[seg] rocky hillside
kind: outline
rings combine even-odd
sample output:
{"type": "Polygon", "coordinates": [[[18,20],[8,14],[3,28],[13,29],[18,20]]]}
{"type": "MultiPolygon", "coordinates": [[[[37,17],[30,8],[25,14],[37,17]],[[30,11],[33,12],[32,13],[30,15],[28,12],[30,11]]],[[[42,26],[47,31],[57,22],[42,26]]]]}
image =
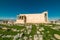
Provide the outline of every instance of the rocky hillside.
{"type": "Polygon", "coordinates": [[[52,24],[47,25],[49,24],[36,24],[24,25],[26,26],[22,25],[17,26],[19,25],[4,25],[0,24],[0,40],[60,40],[60,25],[52,24]]]}

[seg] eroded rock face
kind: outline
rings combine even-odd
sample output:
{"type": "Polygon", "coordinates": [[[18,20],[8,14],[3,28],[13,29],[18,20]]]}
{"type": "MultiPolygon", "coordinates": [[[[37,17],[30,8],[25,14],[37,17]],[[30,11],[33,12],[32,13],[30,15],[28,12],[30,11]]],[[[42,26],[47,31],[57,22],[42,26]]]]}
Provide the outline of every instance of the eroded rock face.
{"type": "Polygon", "coordinates": [[[54,34],[54,36],[55,38],[60,39],[60,35],[56,34],[54,34]]]}

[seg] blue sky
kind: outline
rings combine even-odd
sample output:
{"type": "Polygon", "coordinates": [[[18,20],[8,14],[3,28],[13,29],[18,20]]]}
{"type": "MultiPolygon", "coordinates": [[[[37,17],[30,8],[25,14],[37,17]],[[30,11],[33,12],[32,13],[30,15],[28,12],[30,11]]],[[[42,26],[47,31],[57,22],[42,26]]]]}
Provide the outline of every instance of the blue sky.
{"type": "Polygon", "coordinates": [[[12,19],[16,19],[16,16],[21,13],[38,13],[48,10],[48,16],[50,20],[53,19],[57,19],[55,18],[59,19],[60,17],[60,0],[0,0],[0,19],[8,19],[8,18],[12,19]]]}

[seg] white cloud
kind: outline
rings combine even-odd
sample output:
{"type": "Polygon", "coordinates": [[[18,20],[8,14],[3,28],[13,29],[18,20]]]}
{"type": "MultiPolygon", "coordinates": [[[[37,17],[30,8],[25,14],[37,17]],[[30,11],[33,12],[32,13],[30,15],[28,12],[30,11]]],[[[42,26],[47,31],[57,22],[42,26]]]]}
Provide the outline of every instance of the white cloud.
{"type": "Polygon", "coordinates": [[[11,17],[0,17],[0,19],[14,19],[15,20],[17,18],[11,17]]]}
{"type": "Polygon", "coordinates": [[[60,17],[50,17],[49,20],[56,20],[60,19],[60,17]]]}

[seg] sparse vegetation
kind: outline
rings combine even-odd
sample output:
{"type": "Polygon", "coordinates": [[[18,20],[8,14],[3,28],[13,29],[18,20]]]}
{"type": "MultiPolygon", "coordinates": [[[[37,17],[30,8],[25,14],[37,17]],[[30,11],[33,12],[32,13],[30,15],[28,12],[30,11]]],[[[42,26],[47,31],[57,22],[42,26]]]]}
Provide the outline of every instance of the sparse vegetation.
{"type": "MultiPolygon", "coordinates": [[[[0,40],[13,40],[13,37],[12,38],[7,38],[5,37],[5,38],[2,38],[2,36],[4,36],[4,35],[13,35],[14,36],[17,35],[18,33],[20,34],[23,33],[23,34],[21,38],[19,37],[16,40],[18,39],[22,39],[23,40],[25,36],[27,37],[27,40],[29,40],[29,37],[32,36],[32,40],[34,40],[34,35],[39,35],[39,34],[37,34],[37,31],[39,31],[40,33],[43,37],[42,38],[43,38],[43,40],[54,40],[55,39],[55,40],[60,40],[60,39],[58,39],[54,37],[54,34],[57,34],[60,35],[60,30],[55,30],[53,29],[54,27],[60,26],[60,25],[50,24],[50,25],[54,25],[50,27],[48,24],[38,24],[38,26],[34,25],[34,24],[31,24],[32,25],[32,28],[30,34],[27,34],[27,32],[29,29],[27,30],[25,26],[17,26],[17,25],[8,26],[8,25],[2,25],[1,23],[0,25],[2,28],[0,28],[0,40]],[[13,28],[14,29],[20,30],[17,32],[17,31],[12,31],[11,29],[13,28]],[[2,29],[3,27],[6,27],[7,28],[7,30],[4,30],[2,29]],[[43,28],[45,30],[39,31],[39,29],[43,28]],[[24,29],[22,33],[21,30],[24,29]],[[53,27],[52,29],[51,27],[53,27]],[[47,25],[47,26],[44,26],[47,25]],[[38,29],[37,28],[38,27],[38,29]],[[53,26],[54,26],[54,27],[53,26]]],[[[27,26],[27,25],[26,25],[27,26]]]]}

